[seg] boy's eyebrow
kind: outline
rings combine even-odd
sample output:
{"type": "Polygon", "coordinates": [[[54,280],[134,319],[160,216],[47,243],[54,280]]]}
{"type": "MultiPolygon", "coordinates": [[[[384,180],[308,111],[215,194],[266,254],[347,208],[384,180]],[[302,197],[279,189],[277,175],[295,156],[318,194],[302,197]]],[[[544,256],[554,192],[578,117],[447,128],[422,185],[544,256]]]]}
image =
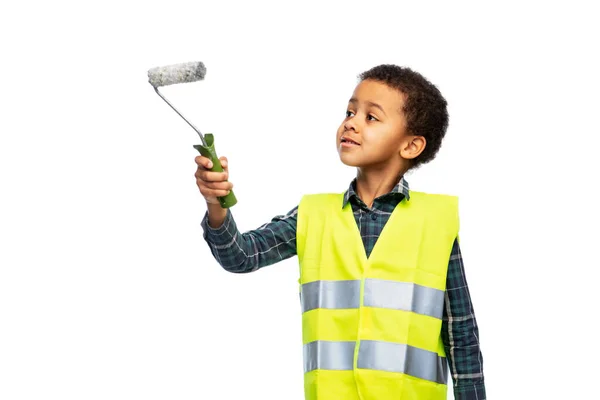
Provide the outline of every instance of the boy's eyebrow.
{"type": "MultiPolygon", "coordinates": [[[[369,106],[377,108],[385,115],[387,116],[383,108],[383,107],[376,103],[369,101],[365,101],[365,103],[369,106]]],[[[357,103],[358,101],[355,97],[351,97],[353,98],[350,98],[349,103],[357,103]]]]}

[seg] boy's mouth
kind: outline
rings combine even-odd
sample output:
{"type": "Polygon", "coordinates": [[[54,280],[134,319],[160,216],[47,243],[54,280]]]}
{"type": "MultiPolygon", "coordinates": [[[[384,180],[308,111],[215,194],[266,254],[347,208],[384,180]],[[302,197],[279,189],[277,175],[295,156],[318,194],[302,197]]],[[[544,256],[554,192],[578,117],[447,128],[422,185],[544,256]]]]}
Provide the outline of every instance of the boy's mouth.
{"type": "Polygon", "coordinates": [[[360,146],[360,143],[359,143],[352,139],[351,138],[342,136],[340,142],[342,144],[348,145],[350,146],[355,145],[360,146]]]}

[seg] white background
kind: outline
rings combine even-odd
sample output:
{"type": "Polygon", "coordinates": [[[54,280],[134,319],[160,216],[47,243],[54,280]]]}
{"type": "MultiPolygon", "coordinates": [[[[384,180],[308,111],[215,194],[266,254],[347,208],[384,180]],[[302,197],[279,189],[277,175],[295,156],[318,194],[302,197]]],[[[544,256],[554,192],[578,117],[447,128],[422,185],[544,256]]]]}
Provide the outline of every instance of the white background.
{"type": "Polygon", "coordinates": [[[197,135],[156,95],[147,81],[148,68],[190,61],[203,61],[208,69],[204,82],[166,87],[162,92],[204,132],[215,132],[217,152],[228,157],[238,203],[232,210],[241,231],[253,229],[294,207],[304,193],[344,190],[356,172],[339,162],[333,138],[360,72],[383,62],[413,67],[436,84],[450,103],[451,124],[438,159],[407,176],[413,189],[461,196],[461,244],[480,331],[489,399],[595,398],[598,367],[597,333],[591,329],[597,319],[598,219],[596,191],[599,89],[597,50],[600,31],[590,2],[443,3],[362,1],[230,2],[25,1],[1,6],[0,165],[0,399],[302,399],[301,325],[297,289],[298,270],[296,257],[250,275],[225,273],[211,256],[199,224],[206,208],[194,182],[197,135]]]}

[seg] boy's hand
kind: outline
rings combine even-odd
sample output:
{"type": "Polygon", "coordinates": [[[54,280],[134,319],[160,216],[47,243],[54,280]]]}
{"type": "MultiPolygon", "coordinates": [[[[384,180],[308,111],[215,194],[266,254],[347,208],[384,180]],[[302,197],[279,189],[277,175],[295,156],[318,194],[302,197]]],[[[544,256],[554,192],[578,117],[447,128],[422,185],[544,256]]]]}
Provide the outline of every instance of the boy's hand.
{"type": "Polygon", "coordinates": [[[222,197],[226,195],[231,191],[233,184],[227,181],[228,177],[228,163],[226,157],[220,157],[219,159],[223,168],[224,172],[213,172],[209,170],[212,168],[212,163],[209,158],[202,156],[195,157],[195,161],[198,166],[195,175],[198,188],[208,204],[219,204],[217,197],[222,197]]]}

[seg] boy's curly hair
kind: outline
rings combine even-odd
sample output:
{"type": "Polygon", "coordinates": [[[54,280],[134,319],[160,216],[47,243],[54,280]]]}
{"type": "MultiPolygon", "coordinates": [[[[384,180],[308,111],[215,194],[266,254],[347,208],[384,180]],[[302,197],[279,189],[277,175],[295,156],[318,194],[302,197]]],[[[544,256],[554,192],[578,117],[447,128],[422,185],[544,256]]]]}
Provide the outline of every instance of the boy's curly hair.
{"type": "Polygon", "coordinates": [[[407,123],[407,132],[412,135],[423,136],[426,141],[426,146],[422,153],[411,162],[411,169],[434,159],[440,148],[448,126],[449,120],[447,109],[447,103],[438,88],[420,74],[406,67],[388,64],[383,64],[370,69],[358,75],[361,81],[372,80],[381,82],[392,88],[399,90],[405,95],[405,104],[403,110],[407,123]]]}

